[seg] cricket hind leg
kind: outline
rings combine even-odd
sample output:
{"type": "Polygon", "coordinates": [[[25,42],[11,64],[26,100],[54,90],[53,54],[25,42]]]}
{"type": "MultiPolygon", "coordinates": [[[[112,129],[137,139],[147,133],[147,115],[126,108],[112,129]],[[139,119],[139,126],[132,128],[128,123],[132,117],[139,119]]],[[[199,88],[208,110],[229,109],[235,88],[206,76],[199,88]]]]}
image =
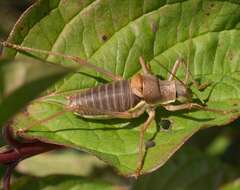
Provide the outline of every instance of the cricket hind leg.
{"type": "Polygon", "coordinates": [[[155,117],[155,110],[152,109],[147,111],[149,116],[147,120],[143,125],[140,130],[140,135],[139,140],[138,151],[139,149],[138,155],[137,168],[135,174],[136,178],[137,177],[141,175],[141,171],[143,167],[144,161],[143,163],[144,159],[144,153],[146,150],[145,148],[143,152],[144,144],[144,135],[146,131],[155,117]]]}
{"type": "Polygon", "coordinates": [[[41,120],[37,120],[32,123],[26,127],[24,128],[19,129],[17,132],[17,134],[25,133],[27,131],[36,126],[47,122],[57,117],[66,113],[66,112],[70,112],[74,111],[70,108],[64,108],[64,110],[59,111],[41,120]]]}
{"type": "Polygon", "coordinates": [[[8,147],[8,148],[13,149],[14,152],[20,156],[21,156],[20,149],[22,145],[33,143],[35,143],[39,140],[33,139],[25,139],[17,140],[16,135],[12,126],[14,122],[12,121],[14,120],[9,120],[2,128],[2,136],[6,143],[7,143],[8,147]]]}
{"type": "Polygon", "coordinates": [[[48,51],[34,48],[27,47],[7,42],[0,42],[4,47],[6,47],[14,49],[20,51],[26,51],[38,53],[48,55],[56,56],[61,57],[79,64],[80,65],[87,67],[96,71],[100,73],[114,81],[123,80],[123,77],[122,77],[102,68],[90,63],[87,61],[76,56],[68,55],[57,52],[48,51]]]}
{"type": "Polygon", "coordinates": [[[37,125],[45,123],[51,120],[68,112],[77,113],[80,111],[78,110],[83,110],[85,109],[86,111],[95,112],[97,111],[102,112],[103,115],[107,115],[113,118],[130,119],[139,117],[145,110],[145,104],[146,103],[142,102],[136,107],[136,110],[132,111],[119,112],[109,111],[98,110],[93,108],[91,108],[84,106],[78,106],[80,105],[73,107],[69,106],[65,106],[63,109],[63,110],[56,112],[53,114],[41,120],[39,120],[35,121],[28,126],[24,128],[18,130],[18,133],[23,133],[27,131],[37,125]]]}

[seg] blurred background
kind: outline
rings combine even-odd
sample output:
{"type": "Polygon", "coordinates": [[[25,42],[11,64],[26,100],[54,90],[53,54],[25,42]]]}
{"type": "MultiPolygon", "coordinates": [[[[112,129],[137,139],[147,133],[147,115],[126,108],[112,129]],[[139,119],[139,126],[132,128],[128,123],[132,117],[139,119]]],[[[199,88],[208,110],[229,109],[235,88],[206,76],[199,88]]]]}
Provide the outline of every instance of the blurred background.
{"type": "Polygon", "coordinates": [[[23,11],[27,9],[33,2],[34,4],[34,0],[0,0],[0,40],[6,39],[15,23],[23,11]]]}
{"type": "MultiPolygon", "coordinates": [[[[207,179],[209,180],[208,183],[216,184],[217,188],[220,184],[227,183],[235,179],[240,177],[240,119],[226,126],[210,128],[200,131],[189,140],[184,147],[165,164],[164,167],[153,173],[140,178],[134,186],[135,189],[145,189],[156,190],[160,188],[161,179],[165,184],[167,180],[172,185],[165,185],[165,189],[173,190],[178,189],[203,189],[207,179]],[[198,178],[190,181],[188,186],[183,186],[183,184],[191,178],[193,172],[200,172],[205,166],[206,172],[198,176],[198,178]],[[166,175],[172,177],[165,181],[166,175]],[[195,157],[189,154],[199,155],[195,157]],[[178,166],[185,163],[185,166],[178,166]],[[214,171],[212,168],[214,165],[214,171]],[[174,179],[175,183],[172,182],[174,179]]],[[[95,157],[78,151],[70,150],[64,150],[66,151],[61,151],[43,154],[29,159],[20,163],[17,169],[16,176],[26,175],[37,176],[41,177],[53,174],[63,174],[84,176],[96,178],[101,178],[110,182],[130,187],[133,181],[118,175],[114,170],[95,157]]],[[[31,0],[0,0],[0,40],[6,40],[14,24],[22,13],[25,10],[35,1],[31,0]]],[[[0,167],[0,176],[4,169],[0,167]]],[[[4,144],[1,138],[0,144],[4,144]]],[[[209,189],[209,185],[204,189],[209,189]]]]}

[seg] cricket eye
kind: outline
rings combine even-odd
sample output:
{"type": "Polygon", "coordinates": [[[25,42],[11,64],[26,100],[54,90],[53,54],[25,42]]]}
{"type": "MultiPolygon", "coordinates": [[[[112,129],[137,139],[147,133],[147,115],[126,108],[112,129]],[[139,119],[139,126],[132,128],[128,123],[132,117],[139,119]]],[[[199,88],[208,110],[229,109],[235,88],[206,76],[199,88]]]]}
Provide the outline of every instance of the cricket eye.
{"type": "Polygon", "coordinates": [[[131,80],[131,84],[130,82],[131,86],[131,89],[135,95],[140,96],[138,97],[143,97],[143,83],[142,76],[139,74],[135,75],[131,80]]]}

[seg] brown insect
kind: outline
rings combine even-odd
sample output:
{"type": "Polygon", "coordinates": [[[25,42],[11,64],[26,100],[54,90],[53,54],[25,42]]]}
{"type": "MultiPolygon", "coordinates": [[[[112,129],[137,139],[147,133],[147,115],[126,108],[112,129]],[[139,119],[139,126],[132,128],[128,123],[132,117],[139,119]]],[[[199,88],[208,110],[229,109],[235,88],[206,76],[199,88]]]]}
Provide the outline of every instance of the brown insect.
{"type": "MultiPolygon", "coordinates": [[[[220,113],[226,113],[225,111],[212,109],[203,106],[192,102],[192,92],[187,86],[187,84],[190,74],[187,67],[182,59],[178,59],[169,73],[169,76],[167,80],[160,80],[154,75],[152,73],[150,69],[142,57],[138,59],[142,69],[142,74],[137,74],[128,80],[123,79],[123,78],[101,68],[91,64],[75,56],[66,55],[54,52],[50,52],[21,46],[4,42],[4,46],[16,49],[20,51],[27,51],[36,52],[63,57],[70,60],[91,68],[113,80],[113,82],[94,87],[67,97],[69,101],[63,112],[59,112],[39,122],[45,122],[67,111],[70,111],[82,117],[91,118],[136,118],[146,112],[149,114],[148,118],[140,129],[138,161],[135,175],[140,176],[143,165],[143,157],[145,149],[144,146],[144,134],[155,117],[155,109],[159,106],[163,106],[166,110],[173,111],[187,109],[202,109],[208,111],[220,113]],[[177,71],[180,65],[184,65],[185,67],[186,73],[184,81],[179,80],[176,76],[177,71]],[[177,100],[181,104],[176,104],[177,100]]],[[[21,132],[25,132],[36,124],[34,124],[21,130],[21,132]]],[[[192,82],[200,88],[204,86],[198,86],[196,82],[192,78],[192,82]]]]}

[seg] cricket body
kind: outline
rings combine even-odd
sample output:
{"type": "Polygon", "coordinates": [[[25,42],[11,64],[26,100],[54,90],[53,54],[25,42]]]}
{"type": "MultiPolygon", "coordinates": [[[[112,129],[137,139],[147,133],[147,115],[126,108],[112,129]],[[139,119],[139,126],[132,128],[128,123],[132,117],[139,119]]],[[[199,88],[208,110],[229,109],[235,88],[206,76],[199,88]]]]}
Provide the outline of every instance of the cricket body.
{"type": "MultiPolygon", "coordinates": [[[[6,47],[12,48],[21,51],[35,52],[49,55],[60,56],[64,58],[90,68],[112,79],[112,82],[85,90],[67,97],[68,103],[65,107],[64,111],[56,113],[45,119],[38,122],[39,123],[45,122],[57,116],[69,111],[86,118],[122,118],[129,119],[138,117],[145,112],[147,112],[149,116],[141,128],[140,133],[138,149],[138,160],[135,175],[136,177],[140,175],[143,167],[143,154],[146,149],[144,147],[144,134],[147,129],[155,117],[155,110],[159,105],[170,111],[195,108],[196,109],[202,109],[206,111],[225,113],[224,111],[207,108],[199,104],[191,102],[192,96],[191,90],[187,86],[189,75],[188,67],[185,65],[183,60],[178,59],[169,73],[169,76],[167,80],[160,80],[154,75],[144,61],[142,57],[138,58],[142,69],[142,73],[138,74],[127,80],[104,69],[91,64],[75,56],[65,55],[60,53],[44,51],[5,42],[1,43],[6,47]],[[185,66],[186,73],[184,81],[179,80],[176,76],[177,70],[181,64],[185,66]]],[[[23,129],[18,132],[24,132],[36,125],[36,123],[23,129]]],[[[197,85],[193,78],[192,82],[197,85]]]]}
{"type": "Polygon", "coordinates": [[[69,101],[67,108],[76,114],[88,118],[134,118],[138,117],[146,111],[150,115],[140,131],[139,146],[139,153],[137,167],[135,176],[140,176],[143,165],[144,133],[150,124],[154,119],[155,115],[155,110],[158,106],[162,106],[169,110],[190,109],[193,107],[199,107],[200,105],[189,103],[177,105],[171,105],[177,101],[183,102],[190,102],[192,95],[190,91],[183,82],[177,80],[173,80],[176,72],[179,66],[182,62],[182,60],[177,60],[169,77],[168,80],[161,80],[152,74],[150,70],[145,63],[142,57],[139,59],[143,72],[134,76],[129,80],[116,80],[110,83],[97,86],[84,91],[80,92],[68,97],[69,101]]]}
{"type": "MultiPolygon", "coordinates": [[[[155,108],[160,105],[170,109],[169,104],[173,103],[177,100],[191,100],[191,93],[187,87],[182,83],[176,80],[172,80],[172,76],[169,77],[169,80],[161,80],[151,73],[147,66],[144,62],[141,56],[140,61],[143,70],[143,74],[139,74],[135,75],[132,79],[128,80],[118,80],[91,88],[82,92],[77,93],[68,97],[69,101],[67,108],[71,110],[78,115],[88,118],[104,118],[132,118],[137,117],[147,110],[147,111],[155,108]]],[[[180,59],[175,63],[179,65],[180,59]]]]}

